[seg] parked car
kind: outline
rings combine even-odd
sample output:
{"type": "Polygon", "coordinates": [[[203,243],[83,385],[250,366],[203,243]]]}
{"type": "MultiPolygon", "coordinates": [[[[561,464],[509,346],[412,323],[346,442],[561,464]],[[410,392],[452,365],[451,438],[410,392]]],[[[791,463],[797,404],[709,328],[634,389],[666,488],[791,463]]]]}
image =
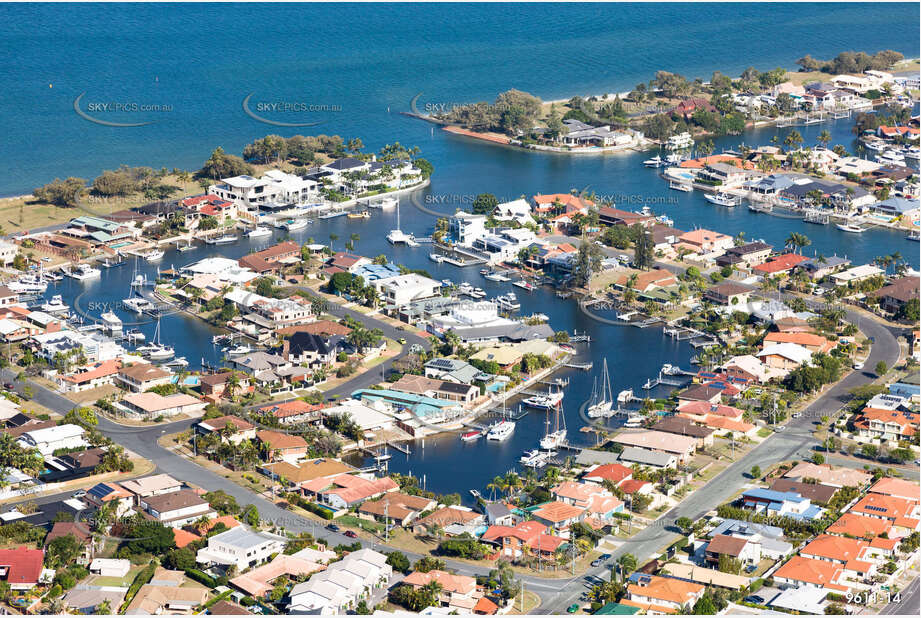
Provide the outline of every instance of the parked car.
{"type": "Polygon", "coordinates": [[[331,531],[334,532],[338,532],[340,531],[340,527],[335,524],[331,523],[326,526],[326,529],[331,531]]]}
{"type": "Polygon", "coordinates": [[[580,610],[580,605],[577,603],[571,605],[567,608],[567,612],[571,614],[573,614],[580,610]]]}
{"type": "Polygon", "coordinates": [[[591,563],[591,567],[597,567],[603,565],[611,556],[608,554],[604,554],[595,559],[591,563]]]}
{"type": "Polygon", "coordinates": [[[402,337],[398,339],[398,343],[402,344],[406,344],[406,339],[402,337]]]}
{"type": "Polygon", "coordinates": [[[355,532],[351,530],[348,530],[343,533],[346,537],[352,538],[356,538],[359,536],[355,532]]]}
{"type": "Polygon", "coordinates": [[[72,497],[75,498],[79,499],[85,497],[87,493],[86,490],[81,489],[75,492],[72,497]]]}
{"type": "Polygon", "coordinates": [[[854,363],[852,366],[854,370],[862,370],[864,366],[865,365],[861,362],[856,362],[858,363],[854,363]]]}

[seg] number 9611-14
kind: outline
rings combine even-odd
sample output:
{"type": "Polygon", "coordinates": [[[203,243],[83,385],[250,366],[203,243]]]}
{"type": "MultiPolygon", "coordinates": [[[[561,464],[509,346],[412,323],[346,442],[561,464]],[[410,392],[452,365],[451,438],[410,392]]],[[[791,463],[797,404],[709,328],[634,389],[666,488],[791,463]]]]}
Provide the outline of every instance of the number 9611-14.
{"type": "Polygon", "coordinates": [[[856,594],[849,592],[847,595],[847,604],[870,605],[896,603],[901,602],[901,596],[900,592],[893,593],[889,591],[870,591],[856,594]]]}

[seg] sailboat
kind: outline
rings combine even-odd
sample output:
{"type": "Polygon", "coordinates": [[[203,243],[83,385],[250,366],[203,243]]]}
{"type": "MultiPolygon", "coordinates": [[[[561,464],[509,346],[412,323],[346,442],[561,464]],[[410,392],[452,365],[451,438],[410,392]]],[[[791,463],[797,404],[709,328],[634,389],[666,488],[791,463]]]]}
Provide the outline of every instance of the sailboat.
{"type": "Polygon", "coordinates": [[[547,450],[551,450],[560,446],[565,442],[567,433],[565,422],[565,417],[561,405],[556,405],[554,415],[554,430],[550,432],[550,419],[548,410],[546,424],[547,430],[545,436],[541,439],[539,444],[541,449],[547,450]]]}
{"type": "Polygon", "coordinates": [[[151,360],[165,360],[171,358],[175,355],[175,351],[173,347],[164,345],[160,342],[160,321],[158,318],[152,344],[138,347],[136,351],[151,360]]]}
{"type": "Polygon", "coordinates": [[[392,244],[397,245],[395,244],[407,243],[411,240],[413,240],[411,235],[405,234],[400,228],[400,215],[399,202],[397,202],[397,227],[389,232],[386,238],[392,244]]]}
{"type": "Polygon", "coordinates": [[[614,402],[611,386],[607,362],[605,357],[603,361],[602,377],[601,388],[597,391],[593,389],[593,395],[587,413],[589,417],[594,418],[608,415],[614,402]]]}

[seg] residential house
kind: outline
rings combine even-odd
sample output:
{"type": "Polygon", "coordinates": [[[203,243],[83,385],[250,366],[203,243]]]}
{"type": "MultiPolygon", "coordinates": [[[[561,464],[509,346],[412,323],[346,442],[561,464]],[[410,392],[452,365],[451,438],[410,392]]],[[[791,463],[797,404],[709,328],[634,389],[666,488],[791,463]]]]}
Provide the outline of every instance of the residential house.
{"type": "Polygon", "coordinates": [[[96,548],[96,543],[91,530],[87,523],[75,521],[56,521],[46,536],[43,543],[45,548],[54,540],[62,537],[71,536],[75,538],[79,544],[83,546],[82,553],[75,559],[76,563],[84,566],[89,565],[93,559],[96,548]]]}
{"type": "Polygon", "coordinates": [[[717,404],[721,402],[723,394],[723,390],[712,386],[704,385],[693,385],[678,393],[679,410],[685,403],[696,402],[703,402],[711,404],[717,404]]]}
{"type": "Polygon", "coordinates": [[[784,558],[793,551],[793,545],[784,540],[784,533],[781,528],[764,524],[730,519],[725,519],[706,535],[711,538],[722,535],[744,539],[758,545],[761,557],[776,560],[784,558]]]}
{"type": "Polygon", "coordinates": [[[256,435],[257,440],[261,443],[265,453],[265,459],[269,462],[273,462],[279,460],[284,460],[292,463],[306,455],[309,447],[307,443],[301,436],[289,434],[271,430],[259,430],[256,435]]]}
{"type": "Polygon", "coordinates": [[[441,570],[435,569],[427,572],[414,571],[405,577],[402,584],[412,586],[414,590],[418,590],[433,582],[439,584],[441,589],[438,595],[439,606],[460,613],[471,613],[479,599],[483,597],[483,591],[478,586],[475,577],[454,574],[441,570]]]}
{"type": "Polygon", "coordinates": [[[869,492],[871,493],[878,494],[916,501],[921,500],[921,488],[918,483],[899,478],[891,477],[883,477],[870,487],[869,492]]]}
{"type": "Polygon", "coordinates": [[[191,615],[195,609],[205,603],[209,596],[208,588],[194,586],[184,586],[186,579],[183,571],[171,571],[158,566],[151,582],[140,587],[132,601],[124,611],[125,615],[155,615],[168,614],[191,615]]]}
{"type": "Polygon", "coordinates": [[[809,462],[801,462],[783,474],[784,478],[797,480],[814,479],[819,483],[835,487],[862,487],[868,484],[872,479],[871,475],[861,470],[842,467],[833,467],[829,464],[816,464],[809,462]]]}
{"type": "Polygon", "coordinates": [[[122,388],[137,393],[144,392],[156,386],[164,385],[169,383],[172,377],[171,373],[161,368],[151,364],[145,363],[127,364],[119,369],[115,379],[122,388]]]}
{"type": "Polygon", "coordinates": [[[632,479],[633,471],[632,469],[617,463],[598,465],[583,475],[582,480],[594,483],[601,484],[605,481],[609,481],[615,485],[619,485],[623,482],[632,479]]]}
{"type": "Polygon", "coordinates": [[[854,418],[853,425],[856,432],[860,437],[888,440],[909,440],[919,432],[919,413],[901,409],[897,410],[890,410],[865,407],[854,418]]]}
{"type": "Polygon", "coordinates": [[[237,395],[251,390],[251,384],[248,376],[234,371],[223,371],[223,372],[201,375],[199,378],[200,389],[203,395],[210,400],[217,401],[224,397],[224,394],[228,392],[228,383],[233,376],[238,384],[232,394],[237,395]]]}
{"type": "Polygon", "coordinates": [[[166,474],[159,474],[151,476],[121,482],[121,486],[131,494],[133,495],[135,502],[139,505],[144,498],[177,492],[183,489],[183,483],[166,474]]]}
{"type": "Polygon", "coordinates": [[[780,343],[776,344],[768,344],[759,352],[755,356],[761,359],[764,364],[775,369],[790,371],[799,367],[805,364],[808,365],[811,361],[813,354],[810,350],[800,345],[792,343],[780,343]]]}
{"type": "Polygon", "coordinates": [[[797,264],[797,269],[804,271],[814,280],[819,280],[838,272],[846,268],[851,264],[850,260],[844,257],[835,256],[809,258],[797,264]]]}
{"type": "Polygon", "coordinates": [[[226,441],[232,444],[238,444],[245,440],[255,440],[256,436],[255,426],[251,423],[239,417],[231,415],[225,415],[220,417],[203,420],[196,424],[196,429],[202,434],[207,435],[215,433],[221,436],[221,442],[226,441]]]}
{"type": "MultiPolygon", "coordinates": [[[[282,582],[310,575],[327,567],[314,561],[295,555],[277,554],[273,560],[237,576],[230,580],[230,584],[250,596],[257,598],[264,598],[275,586],[275,582],[282,582]]],[[[211,613],[217,616],[216,606],[212,606],[211,613]]],[[[239,543],[234,547],[232,551],[238,551],[239,543]]],[[[204,547],[199,553],[208,549],[204,547]]],[[[260,551],[258,547],[254,551],[260,551]]],[[[222,559],[227,558],[222,555],[222,559]]]]}
{"type": "Polygon", "coordinates": [[[701,427],[688,418],[679,416],[671,416],[664,418],[655,424],[651,429],[657,431],[691,437],[697,439],[697,448],[700,449],[713,445],[713,437],[714,431],[706,427],[701,427]]]}
{"type": "Polygon", "coordinates": [[[405,374],[396,382],[389,387],[396,391],[416,394],[459,403],[460,405],[469,406],[480,396],[480,390],[478,386],[429,378],[410,374],[405,374]]]}
{"type": "Polygon", "coordinates": [[[892,313],[896,313],[902,309],[910,300],[919,298],[919,288],[921,288],[921,279],[916,276],[906,276],[894,280],[888,285],[869,293],[870,296],[879,299],[879,305],[882,310],[892,313]]]}
{"type": "Polygon", "coordinates": [[[808,483],[790,479],[780,478],[774,480],[770,487],[771,490],[781,492],[795,492],[809,499],[812,503],[824,505],[827,505],[834,496],[838,492],[839,488],[818,483],[808,483]]]}
{"type": "Polygon", "coordinates": [[[619,209],[611,207],[601,207],[599,210],[599,222],[603,225],[623,225],[630,226],[638,224],[645,228],[655,224],[656,220],[653,215],[646,215],[634,212],[619,209]]]}
{"type": "Polygon", "coordinates": [[[206,565],[218,565],[224,567],[234,566],[240,572],[268,560],[271,556],[282,552],[286,546],[287,538],[281,536],[252,530],[246,526],[241,525],[215,535],[208,538],[207,546],[199,549],[196,555],[196,562],[206,565]]]}
{"type": "Polygon", "coordinates": [[[283,425],[306,424],[304,423],[317,424],[321,423],[323,415],[322,410],[329,406],[322,404],[310,404],[302,400],[293,400],[291,401],[268,405],[258,409],[258,413],[270,416],[283,425]]]}
{"type": "Polygon", "coordinates": [[[760,543],[747,538],[727,535],[714,535],[706,546],[705,553],[705,559],[711,566],[718,567],[721,558],[739,561],[741,565],[757,564],[761,559],[761,552],[760,543]]]}
{"type": "Polygon", "coordinates": [[[167,396],[163,396],[155,392],[140,392],[126,395],[121,401],[115,404],[116,408],[130,415],[136,415],[144,418],[151,419],[181,415],[194,415],[202,411],[207,407],[207,403],[193,396],[182,393],[176,393],[167,396]]]}
{"type": "Polygon", "coordinates": [[[61,390],[66,393],[78,393],[108,385],[114,384],[117,375],[122,366],[121,359],[111,359],[80,368],[72,373],[59,376],[57,382],[61,390]]]}
{"type": "Polygon", "coordinates": [[[421,519],[415,521],[413,528],[414,533],[423,533],[432,529],[437,528],[445,529],[450,526],[455,525],[466,526],[472,529],[484,523],[484,515],[476,512],[466,507],[456,506],[447,506],[439,509],[421,519]]]}
{"type": "Polygon", "coordinates": [[[623,446],[630,446],[673,455],[678,459],[679,463],[684,463],[688,462],[696,450],[698,442],[697,438],[658,431],[646,430],[630,430],[614,435],[612,441],[623,446]]]}
{"type": "Polygon", "coordinates": [[[126,559],[96,558],[89,564],[89,570],[92,574],[104,577],[109,577],[122,578],[126,577],[131,568],[131,561],[126,559]]]}
{"type": "Polygon", "coordinates": [[[794,519],[813,520],[821,516],[824,510],[817,506],[811,504],[810,500],[794,492],[781,492],[758,487],[744,491],[738,502],[745,508],[751,509],[758,513],[763,513],[768,515],[789,517],[794,519]]]}
{"type": "Polygon", "coordinates": [[[724,254],[716,259],[716,264],[720,266],[730,266],[750,268],[764,262],[772,252],[773,248],[772,246],[759,241],[755,241],[736,246],[729,247],[724,254]]]}
{"type": "Polygon", "coordinates": [[[844,582],[845,573],[842,567],[832,562],[812,559],[797,555],[774,572],[773,576],[775,583],[784,586],[822,588],[833,592],[846,593],[850,590],[844,582]]]}
{"type": "Polygon", "coordinates": [[[361,476],[348,474],[342,474],[331,478],[320,478],[301,484],[302,491],[307,497],[329,505],[337,509],[346,509],[358,505],[367,500],[374,499],[399,490],[399,486],[389,477],[367,479],[361,476]]]}
{"type": "Polygon", "coordinates": [[[921,529],[921,508],[917,499],[913,500],[873,493],[868,493],[849,509],[849,512],[865,517],[888,520],[893,523],[892,536],[896,538],[901,537],[921,529]]]}
{"type": "Polygon", "coordinates": [[[19,437],[18,443],[26,448],[36,448],[44,456],[50,456],[56,451],[66,449],[77,449],[90,446],[84,437],[85,431],[81,426],[72,424],[58,425],[45,428],[26,431],[19,437]]]}
{"type": "Polygon", "coordinates": [[[318,367],[330,367],[336,360],[344,341],[339,335],[329,336],[300,332],[294,334],[289,338],[285,338],[282,344],[281,356],[291,362],[305,365],[313,368],[318,367]]]}
{"type": "MultiPolygon", "coordinates": [[[[678,464],[678,457],[673,454],[665,452],[651,451],[643,448],[628,446],[623,449],[619,456],[619,460],[629,465],[636,464],[642,466],[659,469],[670,468],[676,468],[678,464]]],[[[624,481],[622,485],[626,483],[631,481],[624,481]]]]}
{"type": "Polygon", "coordinates": [[[392,522],[403,527],[407,526],[423,512],[432,511],[437,505],[437,501],[425,497],[408,495],[401,492],[392,492],[386,494],[378,500],[366,501],[358,508],[359,515],[373,520],[392,522]]]}
{"type": "Polygon", "coordinates": [[[747,303],[750,295],[754,292],[754,288],[747,285],[732,281],[726,281],[709,288],[704,292],[704,299],[722,305],[734,305],[747,303]]]}
{"type": "Polygon", "coordinates": [[[284,241],[266,249],[246,255],[238,260],[239,266],[260,274],[280,272],[286,266],[300,262],[300,245],[291,241],[284,241]]]}
{"type": "Polygon", "coordinates": [[[805,348],[812,353],[828,353],[836,346],[836,342],[830,340],[823,336],[811,333],[793,333],[771,332],[764,336],[763,344],[766,346],[769,344],[782,344],[786,343],[795,344],[805,348]]]}
{"type": "Polygon", "coordinates": [[[172,528],[182,527],[203,517],[208,518],[216,516],[216,512],[194,491],[190,489],[181,489],[179,490],[140,498],[139,505],[144,511],[148,518],[172,528]]]}
{"type": "Polygon", "coordinates": [[[845,577],[861,580],[873,576],[876,571],[876,565],[871,556],[869,543],[865,540],[849,538],[827,534],[821,534],[807,544],[799,551],[799,555],[805,558],[830,562],[843,568],[845,577]]]}
{"type": "Polygon", "coordinates": [[[587,517],[588,513],[586,509],[556,500],[542,505],[531,513],[534,520],[544,525],[550,533],[568,540],[570,532],[570,526],[575,523],[580,523],[587,517]]]}
{"type": "Polygon", "coordinates": [[[770,257],[764,262],[753,267],[754,272],[764,277],[773,277],[787,274],[794,270],[797,266],[808,259],[804,256],[794,253],[785,253],[770,257]]]}
{"type": "Polygon", "coordinates": [[[33,589],[39,582],[43,570],[44,550],[40,549],[32,549],[25,547],[18,547],[13,549],[0,549],[0,581],[5,581],[13,591],[25,591],[33,589]]]}
{"type": "Polygon", "coordinates": [[[360,601],[366,599],[375,591],[386,587],[392,575],[392,568],[387,563],[387,556],[369,549],[362,549],[346,555],[341,561],[333,563],[325,570],[315,574],[307,581],[296,585],[289,592],[290,601],[286,611],[290,614],[300,613],[323,614],[343,614],[356,607],[360,601]]]}
{"type": "Polygon", "coordinates": [[[622,604],[639,608],[650,614],[667,614],[676,613],[686,607],[692,607],[703,595],[706,589],[703,585],[678,579],[653,575],[640,575],[635,582],[627,585],[627,598],[620,600],[622,604]]]}
{"type": "Polygon", "coordinates": [[[734,238],[728,235],[704,229],[699,229],[683,233],[679,238],[679,246],[684,246],[696,253],[709,254],[716,253],[721,254],[734,246],[734,238]]]}

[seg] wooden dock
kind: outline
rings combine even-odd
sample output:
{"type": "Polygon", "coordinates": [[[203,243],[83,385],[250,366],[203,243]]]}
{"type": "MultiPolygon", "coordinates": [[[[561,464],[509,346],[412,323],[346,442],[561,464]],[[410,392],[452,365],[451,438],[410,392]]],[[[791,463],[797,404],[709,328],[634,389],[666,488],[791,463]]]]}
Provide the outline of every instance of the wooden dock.
{"type": "Polygon", "coordinates": [[[592,369],[593,364],[591,361],[586,363],[562,363],[562,366],[573,369],[583,370],[588,371],[592,369]]]}

